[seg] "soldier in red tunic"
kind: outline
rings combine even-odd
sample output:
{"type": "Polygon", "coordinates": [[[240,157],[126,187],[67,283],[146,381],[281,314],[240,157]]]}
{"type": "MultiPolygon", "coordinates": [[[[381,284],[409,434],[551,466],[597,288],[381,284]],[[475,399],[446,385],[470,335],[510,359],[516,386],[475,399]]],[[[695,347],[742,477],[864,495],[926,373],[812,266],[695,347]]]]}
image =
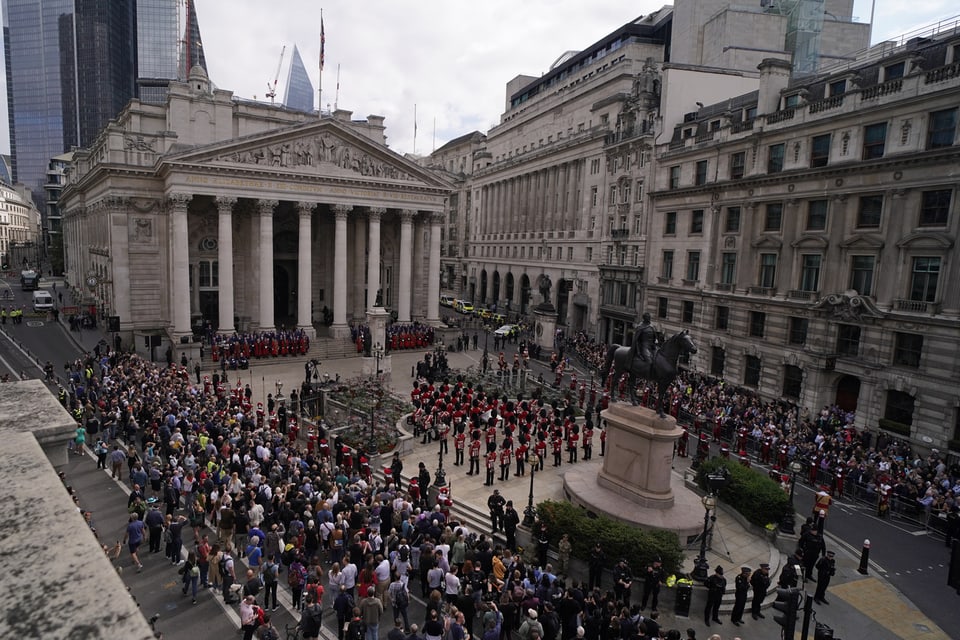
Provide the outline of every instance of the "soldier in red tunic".
{"type": "Polygon", "coordinates": [[[579,432],[579,428],[577,425],[573,425],[567,438],[568,458],[568,462],[572,464],[578,462],[578,446],[580,438],[579,432]]]}
{"type": "Polygon", "coordinates": [[[497,459],[497,454],[495,449],[490,449],[486,456],[486,481],[483,486],[492,486],[494,482],[495,470],[497,459]]]}
{"type": "Polygon", "coordinates": [[[504,442],[500,455],[500,481],[505,481],[509,479],[509,472],[512,460],[512,453],[508,442],[504,442]]]}
{"type": "Polygon", "coordinates": [[[525,439],[521,439],[519,444],[516,448],[514,454],[516,465],[515,476],[525,476],[525,466],[528,449],[525,439]]]}
{"type": "Polygon", "coordinates": [[[535,451],[538,458],[538,468],[543,469],[545,465],[545,458],[547,446],[545,435],[541,435],[538,440],[535,446],[535,451]]]}
{"type": "Polygon", "coordinates": [[[604,457],[605,453],[605,449],[607,436],[607,431],[601,425],[600,432],[600,437],[599,435],[601,449],[600,452],[600,457],[604,457]]]}
{"type": "Polygon", "coordinates": [[[552,447],[554,460],[552,465],[555,467],[561,466],[562,460],[562,453],[563,441],[561,433],[558,431],[554,433],[552,441],[552,447]]]}
{"type": "Polygon", "coordinates": [[[480,454],[481,446],[480,431],[476,429],[473,433],[469,448],[470,456],[470,468],[466,475],[479,475],[480,471],[480,454]]]}

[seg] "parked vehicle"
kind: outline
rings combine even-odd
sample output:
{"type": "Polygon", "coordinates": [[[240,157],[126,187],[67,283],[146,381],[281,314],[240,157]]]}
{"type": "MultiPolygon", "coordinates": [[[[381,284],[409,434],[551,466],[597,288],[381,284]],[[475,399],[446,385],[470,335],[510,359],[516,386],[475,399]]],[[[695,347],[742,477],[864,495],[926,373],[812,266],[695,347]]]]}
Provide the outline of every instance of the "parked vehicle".
{"type": "Polygon", "coordinates": [[[448,307],[453,307],[455,299],[451,296],[442,294],[439,301],[441,306],[448,307]]]}
{"type": "Polygon", "coordinates": [[[48,311],[54,307],[54,300],[50,292],[43,290],[33,291],[32,301],[33,303],[33,309],[35,312],[48,311]]]}
{"type": "Polygon", "coordinates": [[[509,324],[505,324],[498,328],[494,333],[495,335],[503,337],[508,337],[513,335],[519,331],[519,327],[517,325],[509,324]]]}
{"type": "Polygon", "coordinates": [[[468,301],[462,300],[457,300],[454,307],[457,312],[464,313],[471,313],[474,311],[474,307],[472,303],[468,301]]]}

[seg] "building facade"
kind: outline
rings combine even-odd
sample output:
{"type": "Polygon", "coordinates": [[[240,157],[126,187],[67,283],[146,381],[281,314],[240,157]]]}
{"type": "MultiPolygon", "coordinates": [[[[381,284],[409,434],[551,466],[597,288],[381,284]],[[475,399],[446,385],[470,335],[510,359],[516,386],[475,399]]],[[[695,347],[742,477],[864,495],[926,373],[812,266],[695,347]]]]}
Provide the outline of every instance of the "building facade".
{"type": "Polygon", "coordinates": [[[363,322],[368,309],[381,305],[396,311],[399,322],[438,320],[440,265],[440,225],[450,187],[446,182],[386,148],[382,116],[355,122],[345,110],[323,119],[260,103],[235,100],[229,91],[213,90],[203,70],[195,66],[188,84],[171,83],[169,104],[163,106],[133,101],[104,131],[92,147],[76,152],[60,202],[66,246],[68,284],[87,293],[89,300],[107,315],[119,315],[121,335],[143,348],[143,336],[157,335],[186,350],[191,332],[205,322],[221,333],[299,327],[311,335],[325,308],[333,312],[333,335],[349,336],[349,322],[363,322]]]}
{"type": "Polygon", "coordinates": [[[27,193],[0,182],[0,255],[7,268],[17,272],[25,268],[38,268],[40,257],[40,214],[27,193]]]}
{"type": "Polygon", "coordinates": [[[765,398],[786,398],[813,409],[832,404],[856,412],[857,425],[907,436],[924,446],[960,448],[960,295],[957,244],[960,227],[958,108],[960,93],[960,36],[950,35],[913,41],[878,58],[836,66],[806,79],[791,79],[790,62],[768,60],[761,64],[759,90],[702,108],[657,145],[647,252],[646,303],[665,332],[688,328],[698,336],[702,348],[689,364],[698,370],[754,389],[765,398]]]}

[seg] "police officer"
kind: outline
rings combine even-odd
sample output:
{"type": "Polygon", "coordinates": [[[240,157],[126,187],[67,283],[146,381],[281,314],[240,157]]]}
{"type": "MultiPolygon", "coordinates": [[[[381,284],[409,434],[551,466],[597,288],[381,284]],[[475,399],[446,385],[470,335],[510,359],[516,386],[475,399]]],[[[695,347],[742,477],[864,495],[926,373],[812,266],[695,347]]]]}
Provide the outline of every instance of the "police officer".
{"type": "Polygon", "coordinates": [[[504,509],[506,501],[500,494],[499,489],[495,489],[489,497],[487,502],[491,520],[492,531],[496,532],[502,528],[503,523],[504,509]]]}
{"type": "Polygon", "coordinates": [[[831,577],[835,574],[835,553],[827,550],[826,554],[819,559],[816,564],[817,578],[817,586],[814,597],[814,601],[818,604],[829,604],[825,597],[825,593],[829,585],[831,577]]]}
{"type": "Polygon", "coordinates": [[[754,620],[765,618],[761,611],[761,607],[771,582],[769,575],[770,565],[765,563],[760,565],[760,570],[753,573],[750,579],[750,584],[753,590],[753,595],[751,609],[751,613],[754,620]]]}
{"type": "Polygon", "coordinates": [[[733,609],[731,613],[731,621],[734,625],[739,626],[743,622],[742,618],[750,588],[751,574],[751,568],[743,566],[740,573],[735,579],[735,600],[733,609]]]}
{"type": "Polygon", "coordinates": [[[706,586],[708,591],[706,607],[704,613],[705,624],[709,627],[711,621],[721,624],[723,623],[719,618],[719,610],[723,595],[725,591],[727,582],[723,574],[723,569],[720,565],[716,566],[714,574],[706,580],[706,586]]]}
{"type": "Polygon", "coordinates": [[[659,556],[654,559],[652,564],[647,567],[644,577],[644,581],[641,605],[641,610],[645,609],[648,601],[648,597],[652,596],[651,611],[657,611],[660,586],[664,583],[666,578],[665,573],[662,567],[662,561],[659,556]]]}

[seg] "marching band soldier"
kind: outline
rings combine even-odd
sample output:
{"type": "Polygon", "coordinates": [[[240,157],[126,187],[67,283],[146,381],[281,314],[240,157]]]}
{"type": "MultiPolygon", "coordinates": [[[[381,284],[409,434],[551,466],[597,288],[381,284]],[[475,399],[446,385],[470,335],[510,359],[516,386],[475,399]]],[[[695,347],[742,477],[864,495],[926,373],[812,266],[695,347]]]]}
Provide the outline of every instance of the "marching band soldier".
{"type": "Polygon", "coordinates": [[[469,448],[470,458],[470,468],[466,475],[479,475],[480,471],[480,458],[481,442],[479,429],[473,431],[469,448]]]}
{"type": "Polygon", "coordinates": [[[555,467],[561,466],[562,458],[562,453],[563,439],[560,431],[555,431],[552,441],[552,447],[554,460],[553,465],[555,467]]]}
{"type": "Polygon", "coordinates": [[[509,479],[510,468],[512,460],[512,451],[509,442],[505,441],[503,444],[500,455],[500,481],[502,482],[509,479]]]}
{"type": "Polygon", "coordinates": [[[461,429],[454,438],[455,446],[455,459],[454,466],[460,466],[464,464],[464,454],[466,439],[466,435],[461,429]]]}
{"type": "Polygon", "coordinates": [[[593,428],[591,424],[588,422],[585,426],[582,439],[583,455],[583,460],[588,460],[592,459],[592,448],[593,428]]]}
{"type": "Polygon", "coordinates": [[[522,436],[517,447],[516,448],[514,454],[516,465],[515,476],[525,476],[525,464],[528,451],[528,447],[526,443],[526,438],[522,436]]]}
{"type": "Polygon", "coordinates": [[[496,467],[497,455],[495,448],[491,448],[486,455],[486,481],[483,486],[492,486],[494,482],[495,468],[496,467]]]}

